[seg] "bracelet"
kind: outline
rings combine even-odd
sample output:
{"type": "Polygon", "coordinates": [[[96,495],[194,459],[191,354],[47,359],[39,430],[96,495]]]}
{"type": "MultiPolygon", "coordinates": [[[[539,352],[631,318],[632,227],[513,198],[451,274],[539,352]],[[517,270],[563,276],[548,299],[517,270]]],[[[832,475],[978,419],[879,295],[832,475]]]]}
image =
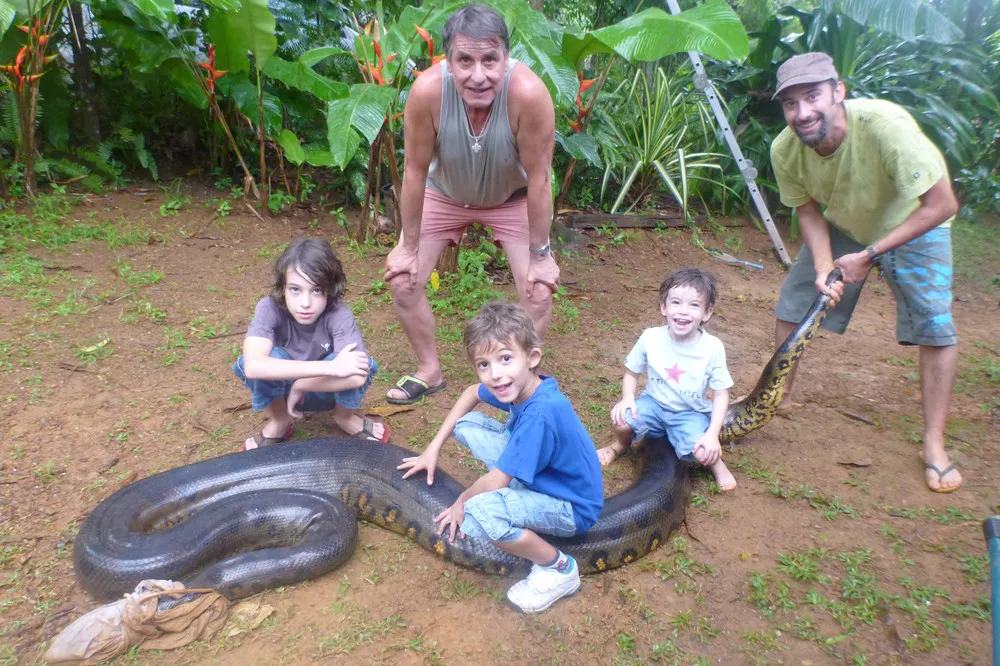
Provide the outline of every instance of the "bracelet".
{"type": "Polygon", "coordinates": [[[874,249],[873,245],[870,245],[865,248],[865,252],[867,253],[870,263],[875,264],[881,255],[874,249]]]}

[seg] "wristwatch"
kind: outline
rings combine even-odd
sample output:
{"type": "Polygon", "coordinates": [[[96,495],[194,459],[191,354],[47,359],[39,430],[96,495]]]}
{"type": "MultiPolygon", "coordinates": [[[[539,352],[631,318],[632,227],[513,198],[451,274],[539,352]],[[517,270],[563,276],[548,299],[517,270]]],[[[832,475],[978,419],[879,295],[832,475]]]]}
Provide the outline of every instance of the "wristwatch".
{"type": "Polygon", "coordinates": [[[865,248],[865,252],[867,253],[870,263],[875,264],[881,255],[874,249],[873,245],[870,245],[865,248]]]}
{"type": "Polygon", "coordinates": [[[544,257],[550,255],[550,245],[551,244],[547,243],[542,246],[537,248],[529,247],[529,252],[533,255],[544,257]]]}

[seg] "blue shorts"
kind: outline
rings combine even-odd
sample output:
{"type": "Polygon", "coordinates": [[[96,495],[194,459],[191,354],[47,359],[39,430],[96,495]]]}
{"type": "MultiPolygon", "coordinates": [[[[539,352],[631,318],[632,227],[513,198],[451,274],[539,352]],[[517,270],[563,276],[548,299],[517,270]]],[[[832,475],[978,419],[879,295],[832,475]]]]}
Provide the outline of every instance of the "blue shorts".
{"type": "MultiPolygon", "coordinates": [[[[881,256],[878,263],[896,299],[896,338],[903,345],[946,346],[957,344],[957,333],[951,315],[952,258],[950,228],[937,227],[923,235],[881,256]]],[[[797,324],[803,319],[816,295],[814,262],[807,246],[803,245],[782,286],[775,312],[776,319],[797,324]]],[[[862,290],[863,282],[844,285],[844,293],[837,306],[829,312],[822,325],[824,329],[837,333],[845,332],[862,290]]],[[[861,245],[830,224],[831,247],[834,258],[865,250],[861,245]]]]}
{"type": "Polygon", "coordinates": [[[694,462],[693,450],[700,437],[707,431],[711,421],[710,414],[696,411],[672,411],[667,409],[652,397],[645,393],[636,398],[636,407],[639,413],[635,416],[631,410],[626,410],[626,421],[633,431],[633,441],[641,440],[647,437],[665,437],[671,442],[679,459],[689,462],[694,462]]]}
{"type": "MultiPolygon", "coordinates": [[[[364,396],[371,384],[373,377],[378,371],[378,363],[369,355],[369,374],[363,387],[336,392],[307,392],[299,406],[299,410],[313,412],[328,411],[338,404],[348,409],[354,410],[358,409],[364,396]]],[[[232,368],[234,375],[244,383],[251,392],[253,411],[262,411],[278,398],[288,398],[294,380],[270,380],[252,379],[245,377],[244,360],[242,354],[232,368]]],[[[291,360],[290,356],[282,347],[273,347],[269,357],[291,360]]],[[[328,361],[336,357],[336,353],[331,353],[321,360],[328,361]]]]}
{"type": "MultiPolygon", "coordinates": [[[[468,537],[496,542],[512,542],[522,537],[525,528],[537,533],[568,537],[577,533],[572,504],[567,501],[531,490],[515,478],[508,487],[474,496],[465,502],[465,518],[460,528],[468,537]]],[[[475,457],[492,469],[506,446],[509,436],[503,424],[478,412],[472,412],[459,419],[454,431],[454,438],[468,448],[475,457]]]]}

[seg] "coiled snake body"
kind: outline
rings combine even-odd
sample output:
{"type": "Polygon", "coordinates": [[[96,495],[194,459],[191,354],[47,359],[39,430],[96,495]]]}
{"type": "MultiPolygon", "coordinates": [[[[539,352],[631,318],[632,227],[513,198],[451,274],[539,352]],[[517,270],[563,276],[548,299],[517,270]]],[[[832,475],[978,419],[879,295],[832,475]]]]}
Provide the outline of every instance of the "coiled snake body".
{"type": "MultiPolygon", "coordinates": [[[[438,537],[433,517],[452,504],[465,488],[441,470],[430,487],[420,478],[402,479],[397,467],[411,452],[396,446],[356,440],[314,439],[206,460],[151,476],[120,490],[97,506],[81,527],[74,549],[75,574],[84,588],[97,599],[110,600],[130,591],[145,578],[183,580],[189,587],[214,588],[232,599],[317,576],[339,566],[352,552],[357,530],[356,517],[410,537],[428,550],[458,564],[498,575],[526,575],[531,563],[505,553],[488,542],[457,538],[454,543],[438,537]]],[[[601,571],[629,563],[656,549],[683,520],[689,493],[687,474],[666,440],[652,440],[644,447],[638,483],[607,500],[597,523],[584,535],[551,541],[576,558],[584,574],[601,571]]],[[[823,319],[830,299],[819,295],[803,321],[771,358],[752,393],[729,408],[720,439],[730,443],[767,423],[782,399],[785,380],[823,319]]]]}

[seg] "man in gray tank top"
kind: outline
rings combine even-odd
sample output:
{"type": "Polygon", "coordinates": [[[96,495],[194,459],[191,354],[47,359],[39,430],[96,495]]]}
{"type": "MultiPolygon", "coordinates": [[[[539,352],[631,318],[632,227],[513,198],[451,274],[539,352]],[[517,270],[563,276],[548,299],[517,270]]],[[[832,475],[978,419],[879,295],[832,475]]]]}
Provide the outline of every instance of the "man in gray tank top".
{"type": "Polygon", "coordinates": [[[495,239],[506,252],[521,303],[529,312],[539,334],[547,328],[551,313],[552,293],[558,288],[559,270],[549,250],[549,232],[553,212],[550,179],[555,127],[554,105],[545,84],[528,67],[509,58],[508,28],[497,11],[483,5],[467,5],[451,16],[442,31],[446,60],[427,69],[414,83],[408,95],[404,117],[404,172],[400,202],[402,238],[386,259],[386,279],[391,287],[396,313],[418,359],[415,373],[403,377],[386,397],[391,404],[408,404],[445,387],[435,346],[435,323],[424,288],[444,248],[459,241],[466,225],[476,220],[491,228],[495,239]]]}

